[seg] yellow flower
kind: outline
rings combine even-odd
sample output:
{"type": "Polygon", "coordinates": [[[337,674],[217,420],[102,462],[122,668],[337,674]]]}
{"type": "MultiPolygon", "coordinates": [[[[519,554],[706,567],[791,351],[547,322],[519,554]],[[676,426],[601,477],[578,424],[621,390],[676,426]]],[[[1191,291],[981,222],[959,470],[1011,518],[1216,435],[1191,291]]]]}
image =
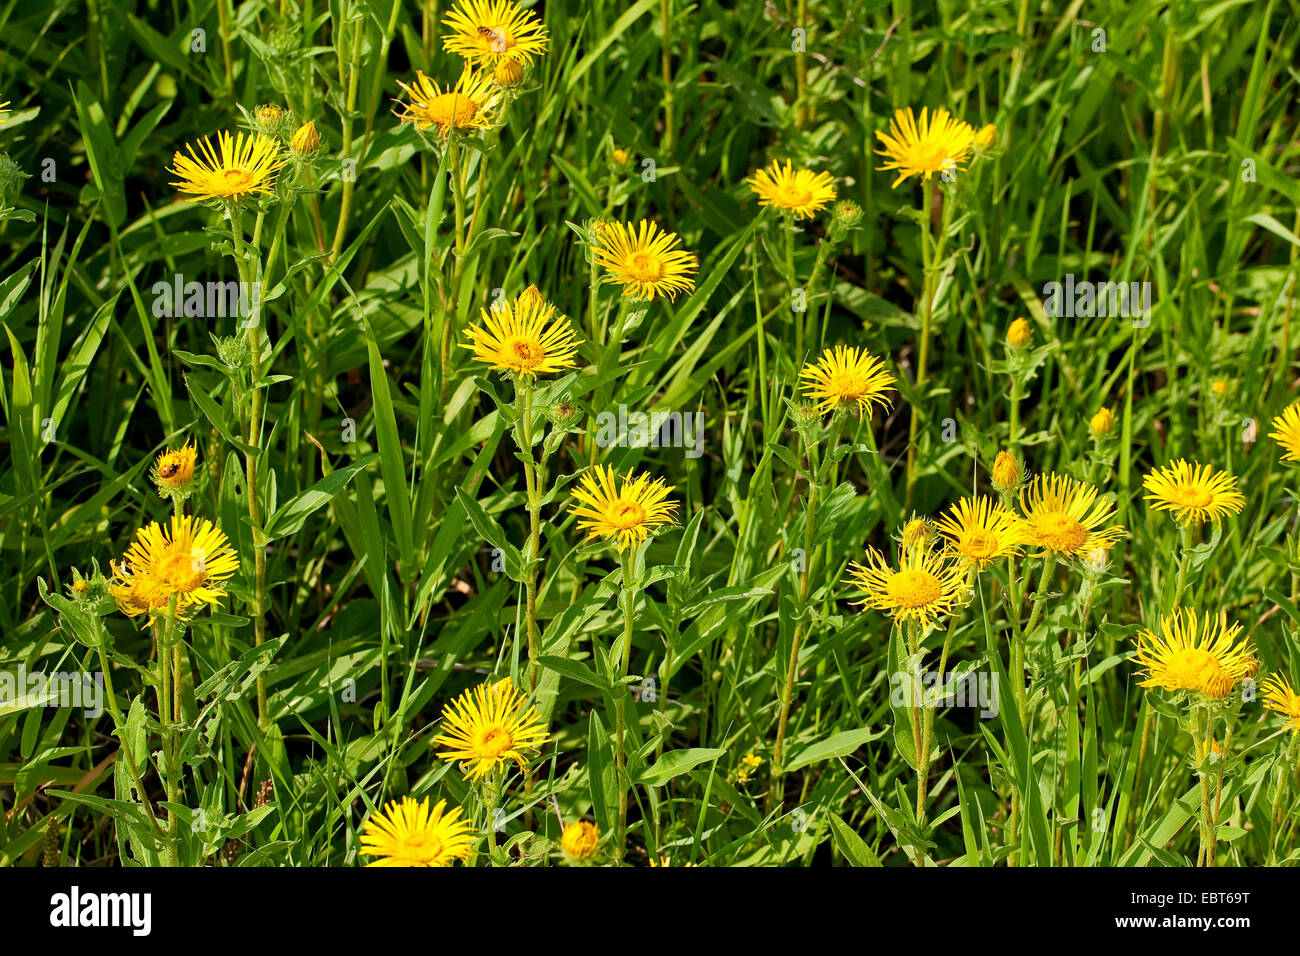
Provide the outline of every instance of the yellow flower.
{"type": "Polygon", "coordinates": [[[1102,407],[1092,416],[1089,422],[1089,429],[1093,436],[1098,439],[1104,438],[1112,432],[1115,422],[1114,415],[1108,407],[1102,407]]]}
{"type": "Polygon", "coordinates": [[[1032,338],[1032,329],[1026,318],[1018,317],[1009,325],[1006,335],[1006,342],[1008,346],[1018,349],[1023,348],[1029,344],[1032,338]]]}
{"type": "Polygon", "coordinates": [[[836,190],[831,176],[826,172],[815,173],[805,169],[795,170],[789,161],[783,169],[779,161],[773,161],[769,167],[761,169],[745,181],[757,197],[761,206],[774,206],[800,219],[810,218],[836,198],[836,190]]]}
{"type": "Polygon", "coordinates": [[[1021,478],[1021,470],[1020,465],[1014,454],[1005,450],[1000,450],[995,458],[991,472],[991,479],[994,486],[999,492],[1009,492],[1019,485],[1021,478]]]}
{"type": "Polygon", "coordinates": [[[419,70],[414,88],[397,81],[410,100],[398,116],[401,121],[413,123],[420,131],[435,127],[438,136],[445,138],[453,131],[470,131],[490,128],[495,125],[501,94],[488,75],[475,71],[467,66],[453,87],[444,88],[419,70]]]}
{"type": "Polygon", "coordinates": [[[762,763],[762,759],[756,755],[752,751],[743,757],[737,770],[737,783],[742,784],[748,783],[751,776],[762,763]]]}
{"type": "Polygon", "coordinates": [[[805,397],[817,403],[818,411],[824,414],[839,406],[855,405],[860,413],[870,414],[875,404],[888,409],[892,403],[884,395],[895,384],[895,379],[882,362],[864,349],[840,345],[826,350],[815,364],[807,364],[800,371],[805,397]]]}
{"type": "Polygon", "coordinates": [[[525,75],[526,65],[518,60],[507,58],[500,60],[492,70],[493,81],[500,87],[510,89],[521,83],[525,75]]]}
{"type": "Polygon", "coordinates": [[[462,816],[463,810],[457,806],[445,812],[446,800],[441,800],[430,810],[427,797],[418,801],[408,796],[391,802],[370,817],[360,835],[361,853],[379,858],[367,865],[374,867],[450,867],[457,858],[463,861],[470,853],[474,839],[474,830],[462,816]]]}
{"type": "Polygon", "coordinates": [[[156,459],[153,471],[153,479],[157,486],[161,495],[165,497],[185,496],[188,492],[194,476],[197,459],[197,449],[187,441],[185,445],[178,449],[168,449],[156,459]]]}
{"type": "Polygon", "coordinates": [[[904,526],[901,538],[901,545],[904,550],[910,550],[916,548],[927,548],[935,534],[935,527],[927,520],[923,518],[912,518],[904,526]]]}
{"type": "MultiPolygon", "coordinates": [[[[661,857],[657,861],[652,857],[649,861],[649,867],[669,867],[673,866],[671,860],[666,858],[661,857]]],[[[688,862],[681,865],[684,867],[695,867],[698,865],[692,862],[688,862]]]]}
{"type": "Polygon", "coordinates": [[[291,141],[291,148],[296,155],[304,156],[314,152],[320,146],[320,138],[313,121],[309,121],[294,132],[291,141]]]}
{"type": "Polygon", "coordinates": [[[614,148],[611,154],[612,161],[616,165],[622,167],[629,165],[632,159],[632,155],[628,150],[621,148],[614,148]]]}
{"type": "Polygon", "coordinates": [[[116,572],[110,592],[123,612],[132,617],[147,613],[149,623],[167,610],[174,596],[178,615],[184,616],[194,609],[218,605],[227,592],[219,586],[234,574],[238,567],[238,560],[225,535],[212,522],[187,515],[172,515],[169,534],[156,522],[139,531],[116,572]]]}
{"type": "Polygon", "coordinates": [[[281,121],[284,117],[284,112],[280,107],[273,105],[263,105],[256,110],[255,117],[258,123],[265,127],[273,126],[281,121]]]}
{"type": "Polygon", "coordinates": [[[1219,378],[1211,381],[1211,389],[1214,395],[1221,397],[1227,395],[1231,388],[1231,384],[1229,380],[1223,378],[1219,378]]]}
{"type": "Polygon", "coordinates": [[[1144,487],[1150,493],[1144,496],[1155,510],[1171,511],[1179,523],[1200,524],[1212,519],[1217,525],[1224,516],[1239,514],[1245,503],[1243,495],[1238,491],[1236,478],[1225,472],[1213,470],[1210,466],[1180,459],[1145,476],[1143,480],[1144,487]]]}
{"type": "Polygon", "coordinates": [[[1274,431],[1270,433],[1269,437],[1273,438],[1284,450],[1283,460],[1300,461],[1300,400],[1288,406],[1281,414],[1273,419],[1272,424],[1274,431]]]}
{"type": "Polygon", "coordinates": [[[647,474],[623,476],[620,484],[616,473],[608,466],[596,465],[582,475],[581,486],[573,491],[573,498],[582,506],[571,508],[572,512],[578,519],[578,528],[587,532],[587,539],[600,538],[615,541],[620,552],[629,546],[638,547],[659,527],[672,522],[677,505],[666,497],[672,489],[659,478],[651,479],[647,474]]]}
{"type": "Polygon", "coordinates": [[[508,0],[460,0],[459,5],[442,21],[452,32],[443,36],[444,50],[461,56],[476,65],[494,67],[506,60],[526,64],[547,50],[548,40],[545,27],[533,12],[523,10],[508,0]]]}
{"type": "Polygon", "coordinates": [[[912,110],[895,110],[888,134],[878,130],[876,134],[884,148],[875,152],[889,159],[880,170],[897,170],[899,174],[891,189],[912,175],[920,175],[926,182],[934,174],[958,169],[966,160],[974,144],[975,132],[969,124],[952,117],[946,109],[937,109],[931,117],[927,108],[922,108],[918,124],[912,110]]]}
{"type": "Polygon", "coordinates": [[[172,184],[191,201],[212,200],[235,202],[256,194],[270,194],[275,174],[287,162],[276,140],[261,134],[238,133],[234,136],[224,132],[218,135],[216,149],[208,136],[199,140],[197,153],[193,145],[187,145],[188,157],[179,152],[175,153],[170,171],[179,179],[172,184]]]}
{"type": "Polygon", "coordinates": [[[695,255],[677,247],[681,238],[675,233],[663,231],[654,223],[643,219],[638,226],[615,222],[603,224],[595,233],[594,255],[597,264],[608,272],[602,282],[612,282],[622,286],[624,296],[649,300],[663,296],[673,299],[680,292],[690,292],[695,286],[693,274],[698,267],[695,255]]]}
{"type": "Polygon", "coordinates": [[[1100,527],[1114,518],[1114,506],[1103,499],[1098,501],[1098,488],[1068,477],[1049,474],[1038,476],[1020,492],[1019,501],[1024,518],[1020,524],[1019,535],[1023,543],[1041,548],[1040,556],[1049,552],[1059,555],[1078,556],[1087,554],[1098,548],[1109,548],[1125,534],[1123,526],[1100,527]]]}
{"type": "Polygon", "coordinates": [[[568,825],[563,832],[561,841],[564,852],[570,857],[576,860],[586,860],[594,855],[598,847],[599,834],[597,826],[593,823],[585,821],[578,821],[568,825]]]}
{"type": "Polygon", "coordinates": [[[1265,708],[1280,714],[1288,719],[1283,724],[1283,730],[1289,730],[1294,734],[1300,734],[1300,697],[1286,679],[1275,675],[1270,677],[1263,682],[1262,687],[1265,696],[1264,703],[1265,708]]]}
{"type": "Polygon", "coordinates": [[[489,365],[492,369],[511,373],[523,379],[532,380],[539,374],[556,372],[573,367],[579,341],[566,316],[557,315],[555,307],[545,302],[532,286],[511,303],[503,302],[489,310],[481,310],[482,327],[471,325],[465,330],[470,341],[459,345],[472,351],[476,359],[489,365]]]}
{"type": "Polygon", "coordinates": [[[1143,629],[1137,637],[1137,661],[1147,669],[1147,677],[1139,685],[1146,688],[1159,688],[1170,692],[1189,691],[1215,699],[1225,698],[1235,685],[1258,672],[1258,663],[1248,642],[1236,643],[1242,627],[1208,615],[1199,618],[1193,609],[1177,610],[1161,619],[1161,635],[1143,629]]]}
{"type": "Polygon", "coordinates": [[[444,732],[434,737],[432,743],[451,749],[439,755],[443,760],[464,762],[464,776],[477,780],[511,759],[522,769],[528,765],[522,751],[536,750],[550,739],[536,710],[514,686],[508,677],[494,684],[483,683],[467,691],[448,705],[442,716],[444,732]]]}
{"type": "Polygon", "coordinates": [[[980,128],[975,137],[975,145],[982,149],[987,149],[993,146],[996,138],[996,128],[994,124],[987,124],[980,128]]]}
{"type": "Polygon", "coordinates": [[[967,576],[965,568],[961,562],[950,560],[945,554],[919,549],[903,550],[898,571],[891,568],[882,554],[868,546],[866,566],[850,563],[849,580],[865,594],[864,600],[853,603],[887,612],[898,622],[916,621],[923,629],[940,617],[952,613],[964,593],[967,576]]]}
{"type": "Polygon", "coordinates": [[[1011,512],[988,498],[972,498],[966,497],[957,502],[937,524],[938,531],[948,542],[950,548],[964,560],[982,570],[991,560],[1020,553],[1018,519],[1011,512]]]}

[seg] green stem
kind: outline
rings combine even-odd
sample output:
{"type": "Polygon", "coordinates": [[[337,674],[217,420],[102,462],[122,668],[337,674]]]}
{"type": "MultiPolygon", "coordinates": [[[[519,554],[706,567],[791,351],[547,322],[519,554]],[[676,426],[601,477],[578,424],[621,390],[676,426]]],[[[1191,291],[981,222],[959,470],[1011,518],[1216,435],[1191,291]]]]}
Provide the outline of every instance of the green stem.
{"type": "Polygon", "coordinates": [[[636,554],[635,548],[628,548],[622,556],[624,621],[616,709],[616,771],[619,792],[618,819],[614,849],[616,861],[621,865],[625,852],[629,786],[626,775],[626,704],[628,693],[625,679],[629,671],[631,650],[634,628],[634,610],[636,595],[636,583],[634,569],[636,554]]]}

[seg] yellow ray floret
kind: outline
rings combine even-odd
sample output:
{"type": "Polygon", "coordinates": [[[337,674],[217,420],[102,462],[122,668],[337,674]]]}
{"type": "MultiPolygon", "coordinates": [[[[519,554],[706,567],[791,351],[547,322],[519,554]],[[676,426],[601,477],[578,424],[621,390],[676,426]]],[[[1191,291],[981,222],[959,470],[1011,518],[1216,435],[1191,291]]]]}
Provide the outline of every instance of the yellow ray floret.
{"type": "Polygon", "coordinates": [[[438,136],[445,138],[454,130],[463,132],[490,128],[496,125],[497,114],[501,101],[501,94],[488,75],[466,67],[454,86],[443,87],[419,70],[414,87],[398,82],[410,101],[402,104],[403,110],[397,115],[402,121],[412,123],[420,130],[435,129],[438,136]]]}
{"type": "Polygon", "coordinates": [[[1223,517],[1238,514],[1244,506],[1246,500],[1237,489],[1237,479],[1226,472],[1213,470],[1210,466],[1180,459],[1145,476],[1143,480],[1144,487],[1149,493],[1144,496],[1155,510],[1171,511],[1179,523],[1200,524],[1209,519],[1219,524],[1223,517]]]}
{"type": "Polygon", "coordinates": [[[915,622],[924,628],[939,618],[952,613],[962,600],[966,591],[967,571],[963,563],[952,559],[943,553],[916,548],[902,551],[898,569],[892,568],[881,553],[869,547],[867,551],[866,564],[850,563],[848,579],[864,593],[864,599],[856,603],[866,607],[884,611],[900,622],[915,622]]]}
{"type": "Polygon", "coordinates": [[[895,380],[882,361],[863,349],[839,345],[824,351],[818,361],[804,366],[799,374],[806,397],[817,403],[818,411],[824,414],[840,406],[854,405],[860,413],[870,414],[873,406],[890,407],[891,402],[885,394],[893,388],[895,380]]]}
{"type": "Polygon", "coordinates": [[[1162,617],[1159,634],[1144,629],[1137,637],[1137,661],[1146,668],[1147,676],[1139,685],[1146,688],[1159,688],[1170,692],[1187,691],[1218,699],[1226,697],[1237,684],[1258,673],[1258,663],[1249,642],[1237,640],[1241,633],[1240,624],[1228,625],[1222,617],[1200,616],[1192,609],[1182,609],[1162,617]]]}
{"type": "Polygon", "coordinates": [[[1274,418],[1272,422],[1273,431],[1268,435],[1280,445],[1284,452],[1282,460],[1295,461],[1300,461],[1300,400],[1286,407],[1281,414],[1274,418]]]}
{"type": "Polygon", "coordinates": [[[677,247],[681,240],[677,234],[661,230],[658,225],[642,219],[638,226],[616,222],[603,223],[597,231],[593,249],[596,263],[608,273],[602,281],[621,285],[625,297],[648,300],[661,296],[673,300],[678,293],[691,291],[695,286],[694,274],[698,268],[695,255],[677,247]]]}
{"type": "Polygon", "coordinates": [[[965,497],[958,501],[937,523],[937,530],[945,538],[950,549],[963,560],[982,570],[991,561],[1020,553],[1019,520],[1003,506],[986,497],[976,498],[965,497]]]}
{"type": "Polygon", "coordinates": [[[524,10],[510,0],[462,0],[442,22],[452,31],[442,37],[444,50],[461,56],[475,65],[493,68],[505,61],[526,64],[546,51],[548,44],[547,29],[533,12],[524,10]]]}
{"type": "Polygon", "coordinates": [[[1037,476],[1019,494],[1020,507],[1024,516],[1018,529],[1022,543],[1040,548],[1039,555],[1049,553],[1068,556],[1085,555],[1099,548],[1108,549],[1126,533],[1120,525],[1103,526],[1114,519],[1115,507],[1104,499],[1098,500],[1099,492],[1094,486],[1068,477],[1049,474],[1037,476]]]}
{"type": "Polygon", "coordinates": [[[509,677],[495,683],[483,683],[465,692],[449,704],[442,714],[442,733],[433,738],[433,743],[450,749],[439,754],[442,759],[463,762],[464,775],[471,779],[480,778],[506,762],[515,761],[522,770],[528,765],[523,751],[535,751],[550,739],[534,706],[514,686],[509,677]]]}
{"type": "Polygon", "coordinates": [[[218,135],[215,149],[209,136],[199,140],[197,152],[193,145],[187,145],[188,156],[177,151],[170,170],[178,179],[173,185],[191,201],[205,200],[238,201],[254,195],[270,193],[277,171],[288,161],[276,139],[257,133],[239,133],[234,136],[224,131],[218,135]]]}
{"type": "Polygon", "coordinates": [[[922,176],[923,182],[946,170],[953,173],[964,164],[974,146],[976,133],[970,125],[951,116],[947,109],[939,108],[931,115],[927,108],[922,108],[919,123],[910,108],[904,110],[896,110],[888,133],[878,130],[876,134],[884,148],[875,151],[888,159],[879,169],[899,171],[891,189],[912,175],[922,176]]]}
{"type": "Polygon", "coordinates": [[[525,379],[535,379],[538,374],[552,373],[574,367],[577,348],[580,342],[566,317],[558,314],[555,307],[545,302],[532,286],[512,302],[503,302],[489,310],[481,310],[481,326],[470,325],[466,332],[470,342],[461,343],[461,347],[471,350],[475,358],[487,364],[494,370],[508,372],[525,379]]]}
{"type": "Polygon", "coordinates": [[[646,474],[624,476],[621,480],[614,470],[608,466],[596,465],[582,475],[580,486],[573,491],[573,497],[580,505],[571,509],[578,520],[579,529],[585,531],[588,539],[603,538],[616,542],[619,552],[630,546],[637,547],[661,526],[672,523],[677,504],[667,498],[671,488],[658,478],[652,479],[646,474]]]}
{"type": "Polygon", "coordinates": [[[1283,726],[1283,730],[1289,730],[1294,734],[1300,734],[1300,697],[1289,682],[1285,678],[1274,675],[1264,681],[1261,688],[1264,694],[1264,705],[1267,709],[1275,712],[1287,718],[1283,726]]]}
{"type": "Polygon", "coordinates": [[[446,800],[441,800],[430,809],[428,797],[417,801],[409,796],[389,803],[370,817],[360,836],[361,854],[378,858],[367,864],[372,867],[450,867],[455,860],[464,860],[470,853],[475,837],[475,830],[462,816],[462,807],[446,810],[446,800]]]}
{"type": "Polygon", "coordinates": [[[220,585],[234,574],[238,567],[238,560],[223,532],[206,519],[173,515],[168,532],[155,522],[140,530],[116,571],[110,592],[123,612],[130,616],[147,615],[149,623],[166,611],[174,597],[178,615],[184,616],[205,606],[216,606],[227,593],[220,585]]]}
{"type": "Polygon", "coordinates": [[[776,207],[801,219],[809,218],[835,199],[837,194],[832,178],[825,171],[817,173],[804,169],[795,170],[788,161],[783,168],[779,161],[773,161],[770,167],[759,170],[746,181],[753,193],[759,197],[760,205],[776,207]]]}

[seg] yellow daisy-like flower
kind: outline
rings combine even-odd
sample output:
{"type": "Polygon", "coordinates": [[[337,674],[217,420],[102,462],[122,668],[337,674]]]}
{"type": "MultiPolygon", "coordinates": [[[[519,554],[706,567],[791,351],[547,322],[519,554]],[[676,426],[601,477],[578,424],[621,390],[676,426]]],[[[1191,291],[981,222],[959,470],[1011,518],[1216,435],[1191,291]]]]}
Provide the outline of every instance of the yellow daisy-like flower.
{"type": "Polygon", "coordinates": [[[472,351],[475,358],[489,365],[492,369],[511,373],[523,379],[533,380],[539,374],[552,373],[573,367],[579,340],[566,317],[558,314],[555,307],[547,303],[530,287],[512,303],[504,302],[489,310],[481,310],[482,327],[470,325],[465,331],[470,341],[460,346],[472,351]]]}
{"type": "Polygon", "coordinates": [[[463,861],[470,854],[475,837],[473,828],[462,816],[462,808],[456,806],[447,812],[445,800],[441,800],[430,810],[428,798],[417,801],[408,796],[388,804],[369,818],[360,836],[361,853],[378,858],[367,865],[373,867],[450,867],[458,859],[463,861]]]}
{"type": "Polygon", "coordinates": [[[1273,419],[1272,424],[1274,430],[1268,434],[1284,449],[1283,460],[1290,461],[1300,461],[1300,401],[1296,401],[1284,409],[1282,413],[1273,419]]]}
{"type": "Polygon", "coordinates": [[[938,531],[947,540],[949,547],[965,561],[979,569],[986,567],[990,561],[1019,553],[1019,520],[1004,507],[988,498],[974,498],[966,497],[957,502],[937,524],[938,531]]]}
{"type": "Polygon", "coordinates": [[[870,414],[875,404],[887,409],[892,404],[885,394],[895,384],[895,379],[882,362],[864,349],[839,345],[824,351],[816,363],[804,365],[799,374],[806,397],[817,403],[818,411],[823,414],[842,405],[855,405],[860,413],[870,414]]]}
{"type": "Polygon", "coordinates": [[[546,28],[533,12],[523,10],[508,0],[462,0],[442,22],[452,31],[442,37],[445,51],[457,54],[477,65],[496,68],[503,60],[526,64],[547,51],[548,39],[546,28]]]}
{"type": "Polygon", "coordinates": [[[899,622],[915,621],[924,629],[937,619],[953,612],[963,595],[967,578],[966,569],[962,562],[952,560],[943,553],[920,549],[902,550],[898,570],[890,567],[884,556],[873,548],[867,547],[867,564],[850,563],[849,580],[864,592],[864,600],[854,603],[886,612],[899,622]]]}
{"type": "Polygon", "coordinates": [[[140,530],[115,573],[110,592],[123,612],[132,617],[147,613],[149,623],[168,609],[171,599],[175,596],[177,613],[182,616],[202,607],[218,605],[227,592],[220,585],[234,574],[238,567],[238,559],[223,532],[208,520],[186,515],[172,515],[169,534],[156,522],[140,530]]]}
{"type": "Polygon", "coordinates": [[[1139,683],[1143,688],[1159,688],[1169,692],[1189,691],[1215,699],[1225,698],[1236,684],[1258,672],[1258,663],[1248,641],[1237,642],[1242,627],[1208,615],[1199,618],[1193,609],[1182,609],[1162,617],[1159,636],[1150,630],[1142,630],[1137,637],[1137,661],[1147,669],[1147,678],[1139,683]]]}
{"type": "Polygon", "coordinates": [[[197,460],[197,448],[188,442],[179,449],[168,449],[156,459],[153,471],[153,479],[163,497],[171,497],[187,491],[193,479],[197,460]]]}
{"type": "Polygon", "coordinates": [[[464,775],[470,779],[479,779],[507,761],[514,760],[522,770],[528,763],[522,751],[535,751],[550,739],[534,706],[514,686],[509,677],[493,684],[486,682],[468,690],[449,704],[442,716],[444,732],[433,738],[433,743],[450,749],[439,755],[443,760],[464,762],[464,775]]]}
{"type": "Polygon", "coordinates": [[[1270,677],[1263,682],[1261,688],[1264,693],[1264,707],[1288,718],[1283,725],[1283,730],[1289,730],[1294,734],[1300,734],[1300,697],[1286,679],[1275,675],[1270,677]]]}
{"type": "Polygon", "coordinates": [[[826,172],[815,173],[805,169],[795,170],[789,161],[782,167],[779,161],[773,161],[770,167],[761,169],[745,181],[759,198],[759,204],[763,206],[774,206],[800,219],[810,218],[836,198],[837,193],[831,176],[826,172]]]}
{"type": "Polygon", "coordinates": [[[1236,478],[1225,472],[1213,470],[1210,466],[1180,459],[1145,476],[1142,483],[1149,493],[1145,497],[1155,510],[1170,511],[1179,523],[1201,524],[1208,520],[1219,523],[1223,517],[1239,513],[1246,503],[1243,495],[1238,491],[1236,478]]]}
{"type": "Polygon", "coordinates": [[[620,552],[630,546],[638,547],[661,526],[672,523],[677,504],[667,498],[671,488],[661,479],[644,474],[619,477],[610,466],[596,465],[582,475],[580,486],[573,491],[573,498],[581,505],[570,510],[578,518],[577,527],[587,533],[587,539],[602,538],[616,542],[620,552]]]}
{"type": "Polygon", "coordinates": [[[316,151],[320,145],[320,136],[314,125],[314,121],[309,121],[297,129],[291,137],[291,148],[294,153],[300,156],[306,156],[316,151]]]}
{"type": "Polygon", "coordinates": [[[698,268],[695,255],[677,247],[681,240],[677,234],[661,230],[657,224],[643,219],[638,226],[616,222],[605,223],[595,232],[594,261],[607,272],[602,281],[623,286],[622,296],[648,300],[665,296],[672,301],[678,293],[692,291],[695,286],[694,274],[698,268]]]}
{"type": "Polygon", "coordinates": [[[501,100],[501,94],[488,73],[478,72],[467,66],[454,86],[444,88],[421,71],[417,71],[414,87],[398,82],[409,98],[409,103],[401,104],[404,110],[397,114],[401,121],[412,123],[420,130],[435,128],[439,137],[445,138],[453,131],[469,131],[492,128],[496,123],[496,116],[501,100]]]}
{"type": "Polygon", "coordinates": [[[1042,549],[1038,556],[1051,552],[1058,555],[1076,556],[1089,554],[1098,548],[1109,548],[1125,534],[1122,526],[1100,527],[1114,518],[1115,507],[1104,499],[1098,501],[1098,488],[1068,477],[1049,474],[1036,477],[1020,492],[1019,501],[1024,517],[1019,526],[1019,536],[1022,542],[1042,549]]]}
{"type": "Polygon", "coordinates": [[[170,171],[179,179],[172,184],[191,201],[212,200],[236,202],[258,194],[270,194],[276,173],[287,161],[276,139],[259,133],[238,133],[234,135],[224,132],[219,134],[215,149],[209,136],[199,140],[197,153],[193,145],[187,145],[188,157],[180,152],[175,153],[170,171]]]}
{"type": "Polygon", "coordinates": [[[888,134],[878,130],[876,134],[884,148],[875,151],[888,159],[880,170],[897,170],[899,174],[891,189],[912,175],[922,176],[923,181],[946,170],[955,172],[966,160],[974,146],[976,133],[968,123],[953,118],[947,109],[939,108],[931,115],[927,108],[922,108],[919,123],[911,110],[895,110],[888,134]]]}
{"type": "Polygon", "coordinates": [[[583,821],[577,821],[567,826],[563,832],[561,842],[563,850],[568,856],[576,860],[586,860],[594,855],[598,846],[599,834],[597,826],[593,822],[583,821]]]}

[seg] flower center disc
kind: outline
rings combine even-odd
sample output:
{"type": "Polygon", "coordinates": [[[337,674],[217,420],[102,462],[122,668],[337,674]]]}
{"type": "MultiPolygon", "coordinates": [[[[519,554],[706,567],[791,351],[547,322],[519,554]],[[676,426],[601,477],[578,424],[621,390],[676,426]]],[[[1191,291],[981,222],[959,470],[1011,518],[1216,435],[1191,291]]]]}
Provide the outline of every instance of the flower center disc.
{"type": "Polygon", "coordinates": [[[433,122],[444,127],[465,127],[475,119],[478,109],[473,100],[459,93],[447,93],[436,97],[429,103],[428,113],[433,122]]]}
{"type": "Polygon", "coordinates": [[[505,751],[509,750],[513,743],[511,735],[501,727],[493,727],[483,736],[480,747],[485,757],[495,758],[505,751]]]}
{"type": "Polygon", "coordinates": [[[442,842],[433,833],[421,832],[405,834],[401,840],[402,855],[408,858],[426,862],[437,858],[442,848],[442,842]]]}
{"type": "Polygon", "coordinates": [[[909,569],[896,573],[888,580],[887,593],[896,605],[905,608],[915,608],[927,606],[937,600],[942,595],[942,587],[938,578],[928,572],[917,569],[909,569]]]}
{"type": "Polygon", "coordinates": [[[645,511],[637,502],[622,500],[616,502],[610,507],[608,517],[610,524],[619,529],[628,529],[640,525],[645,519],[645,511]]]}
{"type": "Polygon", "coordinates": [[[254,177],[246,170],[239,168],[229,168],[221,170],[218,174],[217,191],[229,195],[233,195],[250,191],[254,183],[254,177]]]}
{"type": "Polygon", "coordinates": [[[1185,507],[1202,508],[1209,504],[1214,496],[1204,488],[1192,486],[1182,486],[1173,492],[1172,497],[1181,505],[1185,507]]]}
{"type": "Polygon", "coordinates": [[[1180,689],[1200,689],[1208,675],[1219,668],[1212,654],[1202,648],[1188,648],[1176,652],[1167,660],[1166,669],[1169,683],[1180,689]]]}
{"type": "Polygon", "coordinates": [[[866,385],[861,376],[852,373],[836,372],[829,377],[827,388],[827,392],[841,400],[855,399],[866,391],[866,385]]]}
{"type": "Polygon", "coordinates": [[[948,152],[944,147],[936,143],[919,143],[914,147],[911,161],[911,165],[917,168],[937,172],[943,170],[948,160],[948,152]]]}
{"type": "Polygon", "coordinates": [[[206,576],[201,555],[174,551],[167,554],[158,564],[158,574],[161,579],[177,591],[188,592],[202,585],[206,576]]]}
{"type": "Polygon", "coordinates": [[[525,340],[516,340],[509,344],[509,352],[520,366],[526,369],[531,369],[540,364],[545,354],[543,349],[536,342],[525,340]]]}
{"type": "Polygon", "coordinates": [[[779,202],[783,205],[789,207],[802,207],[810,203],[812,196],[811,192],[792,184],[788,184],[781,187],[777,196],[779,202]]]}
{"type": "Polygon", "coordinates": [[[980,531],[972,531],[967,534],[963,543],[962,550],[967,557],[979,560],[985,559],[993,555],[997,549],[998,543],[996,536],[980,531]]]}
{"type": "Polygon", "coordinates": [[[650,282],[658,280],[663,274],[663,266],[658,258],[648,252],[636,252],[629,257],[625,265],[625,271],[630,278],[639,282],[650,282]]]}
{"type": "Polygon", "coordinates": [[[1087,541],[1087,531],[1080,522],[1067,514],[1060,512],[1054,512],[1043,515],[1034,521],[1034,528],[1044,546],[1056,552],[1075,552],[1087,541]]]}

